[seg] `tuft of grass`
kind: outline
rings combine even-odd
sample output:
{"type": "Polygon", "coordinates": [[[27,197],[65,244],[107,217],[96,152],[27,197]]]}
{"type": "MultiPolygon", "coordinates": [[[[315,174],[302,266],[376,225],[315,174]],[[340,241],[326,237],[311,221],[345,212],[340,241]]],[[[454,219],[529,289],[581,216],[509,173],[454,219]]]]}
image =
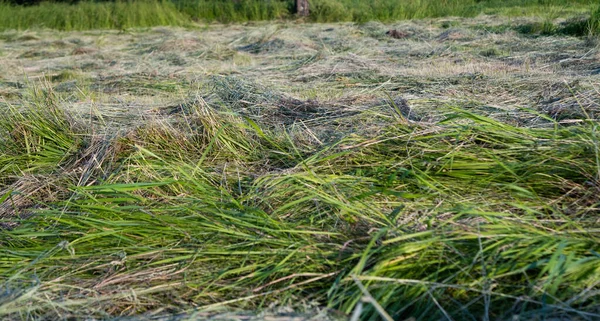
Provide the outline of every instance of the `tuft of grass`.
{"type": "Polygon", "coordinates": [[[589,19],[587,29],[588,27],[588,34],[596,36],[600,35],[600,7],[599,5],[596,9],[591,11],[591,14],[589,19]]]}
{"type": "Polygon", "coordinates": [[[600,35],[600,6],[590,8],[589,15],[579,16],[569,19],[565,22],[557,25],[553,22],[557,17],[557,13],[554,12],[549,15],[547,13],[545,19],[541,22],[536,22],[518,26],[516,28],[517,31],[524,34],[530,34],[553,35],[559,34],[577,36],[581,37],[585,36],[594,37],[600,35]]]}
{"type": "Polygon", "coordinates": [[[230,22],[243,22],[248,21],[271,20],[283,18],[289,16],[292,11],[293,3],[289,1],[275,0],[266,1],[250,0],[228,1],[200,0],[173,0],[175,4],[180,11],[188,15],[195,20],[230,22]]]}
{"type": "Polygon", "coordinates": [[[59,98],[49,86],[44,89],[38,86],[34,86],[30,93],[28,103],[24,106],[18,106],[8,105],[7,110],[0,114],[0,183],[5,184],[12,178],[20,176],[24,173],[47,174],[58,167],[77,151],[81,143],[81,137],[78,136],[76,127],[72,120],[59,106],[59,98]]]}
{"type": "Polygon", "coordinates": [[[575,18],[568,21],[558,30],[565,34],[573,35],[578,36],[590,36],[592,37],[600,35],[600,6],[590,8],[589,17],[585,18],[575,18]]]}

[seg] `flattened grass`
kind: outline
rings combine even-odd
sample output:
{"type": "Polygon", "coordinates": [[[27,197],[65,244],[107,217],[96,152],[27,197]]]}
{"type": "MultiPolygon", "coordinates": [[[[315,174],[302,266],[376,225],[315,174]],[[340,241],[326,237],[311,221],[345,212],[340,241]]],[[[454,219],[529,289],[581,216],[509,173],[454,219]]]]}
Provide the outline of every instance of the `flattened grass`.
{"type": "MultiPolygon", "coordinates": [[[[19,224],[0,233],[0,274],[6,294],[0,304],[0,316],[13,317],[49,318],[130,315],[151,311],[213,310],[220,307],[254,309],[274,303],[296,307],[313,302],[350,314],[365,296],[365,290],[395,319],[479,318],[506,319],[536,315],[590,319],[598,317],[600,273],[597,218],[600,201],[599,123],[591,118],[567,127],[548,120],[548,126],[537,128],[520,127],[456,107],[448,108],[436,123],[414,122],[388,114],[386,123],[344,134],[341,138],[326,144],[310,143],[298,138],[311,133],[281,126],[257,116],[237,114],[228,108],[241,102],[225,100],[218,109],[199,99],[170,121],[147,124],[112,142],[117,152],[111,163],[99,164],[101,174],[87,184],[72,184],[63,199],[38,205],[34,215],[24,220],[10,218],[19,224]]],[[[372,304],[364,304],[360,319],[375,320],[381,316],[372,304]]],[[[42,126],[48,120],[24,112],[24,120],[42,126]]],[[[72,126],[60,126],[59,137],[70,136],[72,126]]],[[[92,137],[82,132],[82,140],[91,141],[92,137]]],[[[1,122],[2,130],[10,129],[8,122],[1,122]]],[[[31,155],[33,169],[39,159],[31,155]]]]}

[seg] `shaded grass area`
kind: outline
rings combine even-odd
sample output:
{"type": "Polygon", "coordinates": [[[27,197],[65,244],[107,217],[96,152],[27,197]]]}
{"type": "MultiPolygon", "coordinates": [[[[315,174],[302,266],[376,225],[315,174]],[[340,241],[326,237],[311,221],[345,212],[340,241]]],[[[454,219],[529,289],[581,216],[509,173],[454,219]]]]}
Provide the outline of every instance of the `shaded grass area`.
{"type": "MultiPolygon", "coordinates": [[[[0,299],[0,315],[6,317],[51,318],[131,315],[153,311],[175,312],[227,308],[258,309],[274,303],[296,307],[318,304],[350,314],[365,296],[370,297],[395,319],[507,319],[540,316],[590,320],[599,317],[600,252],[597,217],[600,206],[600,135],[596,109],[583,109],[584,119],[565,126],[544,115],[545,125],[534,128],[518,126],[457,105],[440,109],[432,121],[413,121],[401,101],[391,99],[382,109],[344,115],[343,110],[318,119],[320,126],[338,129],[338,138],[328,141],[299,121],[282,126],[281,118],[291,117],[280,106],[293,106],[298,113],[310,113],[306,101],[291,101],[275,92],[243,84],[241,80],[217,77],[210,81],[217,97],[209,103],[199,96],[176,109],[170,116],[115,135],[98,135],[53,106],[58,97],[51,89],[39,90],[41,102],[4,111],[0,129],[3,228],[0,234],[0,274],[4,291],[0,299]],[[46,181],[47,188],[25,195],[20,186],[24,179],[46,181]],[[253,105],[272,106],[268,117],[250,112],[253,105]],[[24,128],[16,130],[13,121],[19,119],[24,128]],[[19,200],[29,200],[29,206],[18,206],[19,200]]],[[[361,303],[363,320],[377,320],[382,316],[371,304],[361,303]]],[[[523,116],[541,117],[533,111],[522,111],[523,116]]]]}
{"type": "MultiPolygon", "coordinates": [[[[50,28],[62,30],[122,29],[163,25],[177,26],[190,25],[195,21],[239,22],[288,18],[294,17],[294,1],[273,0],[269,1],[255,0],[224,1],[212,0],[144,1],[91,2],[86,1],[72,4],[45,2],[32,6],[17,6],[4,2],[0,3],[0,30],[15,29],[22,30],[32,28],[50,28]]],[[[351,21],[364,22],[375,20],[387,22],[391,21],[451,16],[466,17],[473,17],[479,14],[498,14],[512,16],[546,16],[551,13],[554,18],[565,17],[588,12],[596,2],[589,0],[567,1],[563,0],[529,1],[488,1],[466,0],[444,1],[429,0],[407,1],[383,0],[371,1],[349,0],[312,0],[309,20],[319,22],[351,21]]],[[[595,30],[598,23],[596,15],[592,15],[586,30],[595,30]]]]}

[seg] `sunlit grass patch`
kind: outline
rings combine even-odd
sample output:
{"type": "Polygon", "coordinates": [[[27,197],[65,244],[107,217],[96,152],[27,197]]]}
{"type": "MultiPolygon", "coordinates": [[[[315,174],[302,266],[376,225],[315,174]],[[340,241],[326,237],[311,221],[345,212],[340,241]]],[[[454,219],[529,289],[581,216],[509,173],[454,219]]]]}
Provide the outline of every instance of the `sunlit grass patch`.
{"type": "MultiPolygon", "coordinates": [[[[221,306],[256,308],[277,298],[278,304],[294,305],[299,296],[350,313],[365,294],[359,287],[360,283],[387,312],[396,317],[464,316],[487,315],[496,319],[542,312],[551,315],[595,316],[595,298],[586,294],[600,283],[594,214],[599,206],[600,166],[598,158],[598,124],[594,120],[563,128],[549,119],[547,128],[517,127],[455,107],[446,111],[442,121],[427,125],[393,116],[378,134],[351,134],[327,145],[298,145],[286,129],[269,128],[231,111],[213,109],[200,100],[182,109],[178,122],[149,124],[112,143],[120,146],[109,167],[113,172],[83,186],[70,185],[70,198],[49,203],[10,230],[3,230],[0,271],[14,298],[1,305],[6,316],[26,311],[35,316],[53,316],[56,310],[75,315],[91,314],[137,313],[171,306],[174,310],[191,300],[199,307],[221,306]],[[280,156],[272,163],[269,154],[280,156]],[[26,287],[34,278],[38,283],[26,287]]],[[[370,305],[365,305],[361,316],[375,319],[380,314],[370,305]]],[[[25,121],[41,123],[35,114],[23,117],[25,121]]]]}

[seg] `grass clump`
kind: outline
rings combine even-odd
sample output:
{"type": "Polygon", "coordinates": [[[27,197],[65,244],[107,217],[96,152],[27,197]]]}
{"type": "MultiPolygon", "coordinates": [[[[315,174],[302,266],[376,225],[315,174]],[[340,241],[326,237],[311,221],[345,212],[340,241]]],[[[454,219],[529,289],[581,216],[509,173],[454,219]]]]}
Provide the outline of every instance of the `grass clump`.
{"type": "Polygon", "coordinates": [[[0,182],[6,183],[10,177],[16,177],[25,173],[33,173],[46,174],[55,170],[78,149],[82,139],[79,137],[72,121],[59,106],[59,99],[52,90],[44,90],[37,87],[31,91],[31,102],[24,107],[8,106],[0,115],[0,129],[2,133],[0,140],[0,182]]]}
{"type": "Polygon", "coordinates": [[[600,6],[599,6],[594,10],[592,11],[590,17],[588,21],[588,32],[590,35],[594,35],[596,36],[600,35],[600,6]]]}
{"type": "Polygon", "coordinates": [[[585,36],[594,37],[600,35],[600,7],[592,7],[589,12],[589,15],[577,16],[569,19],[563,23],[557,24],[554,21],[557,17],[556,13],[545,16],[547,17],[541,22],[535,22],[517,26],[516,30],[521,33],[525,34],[542,35],[567,35],[583,37],[585,36]]]}

